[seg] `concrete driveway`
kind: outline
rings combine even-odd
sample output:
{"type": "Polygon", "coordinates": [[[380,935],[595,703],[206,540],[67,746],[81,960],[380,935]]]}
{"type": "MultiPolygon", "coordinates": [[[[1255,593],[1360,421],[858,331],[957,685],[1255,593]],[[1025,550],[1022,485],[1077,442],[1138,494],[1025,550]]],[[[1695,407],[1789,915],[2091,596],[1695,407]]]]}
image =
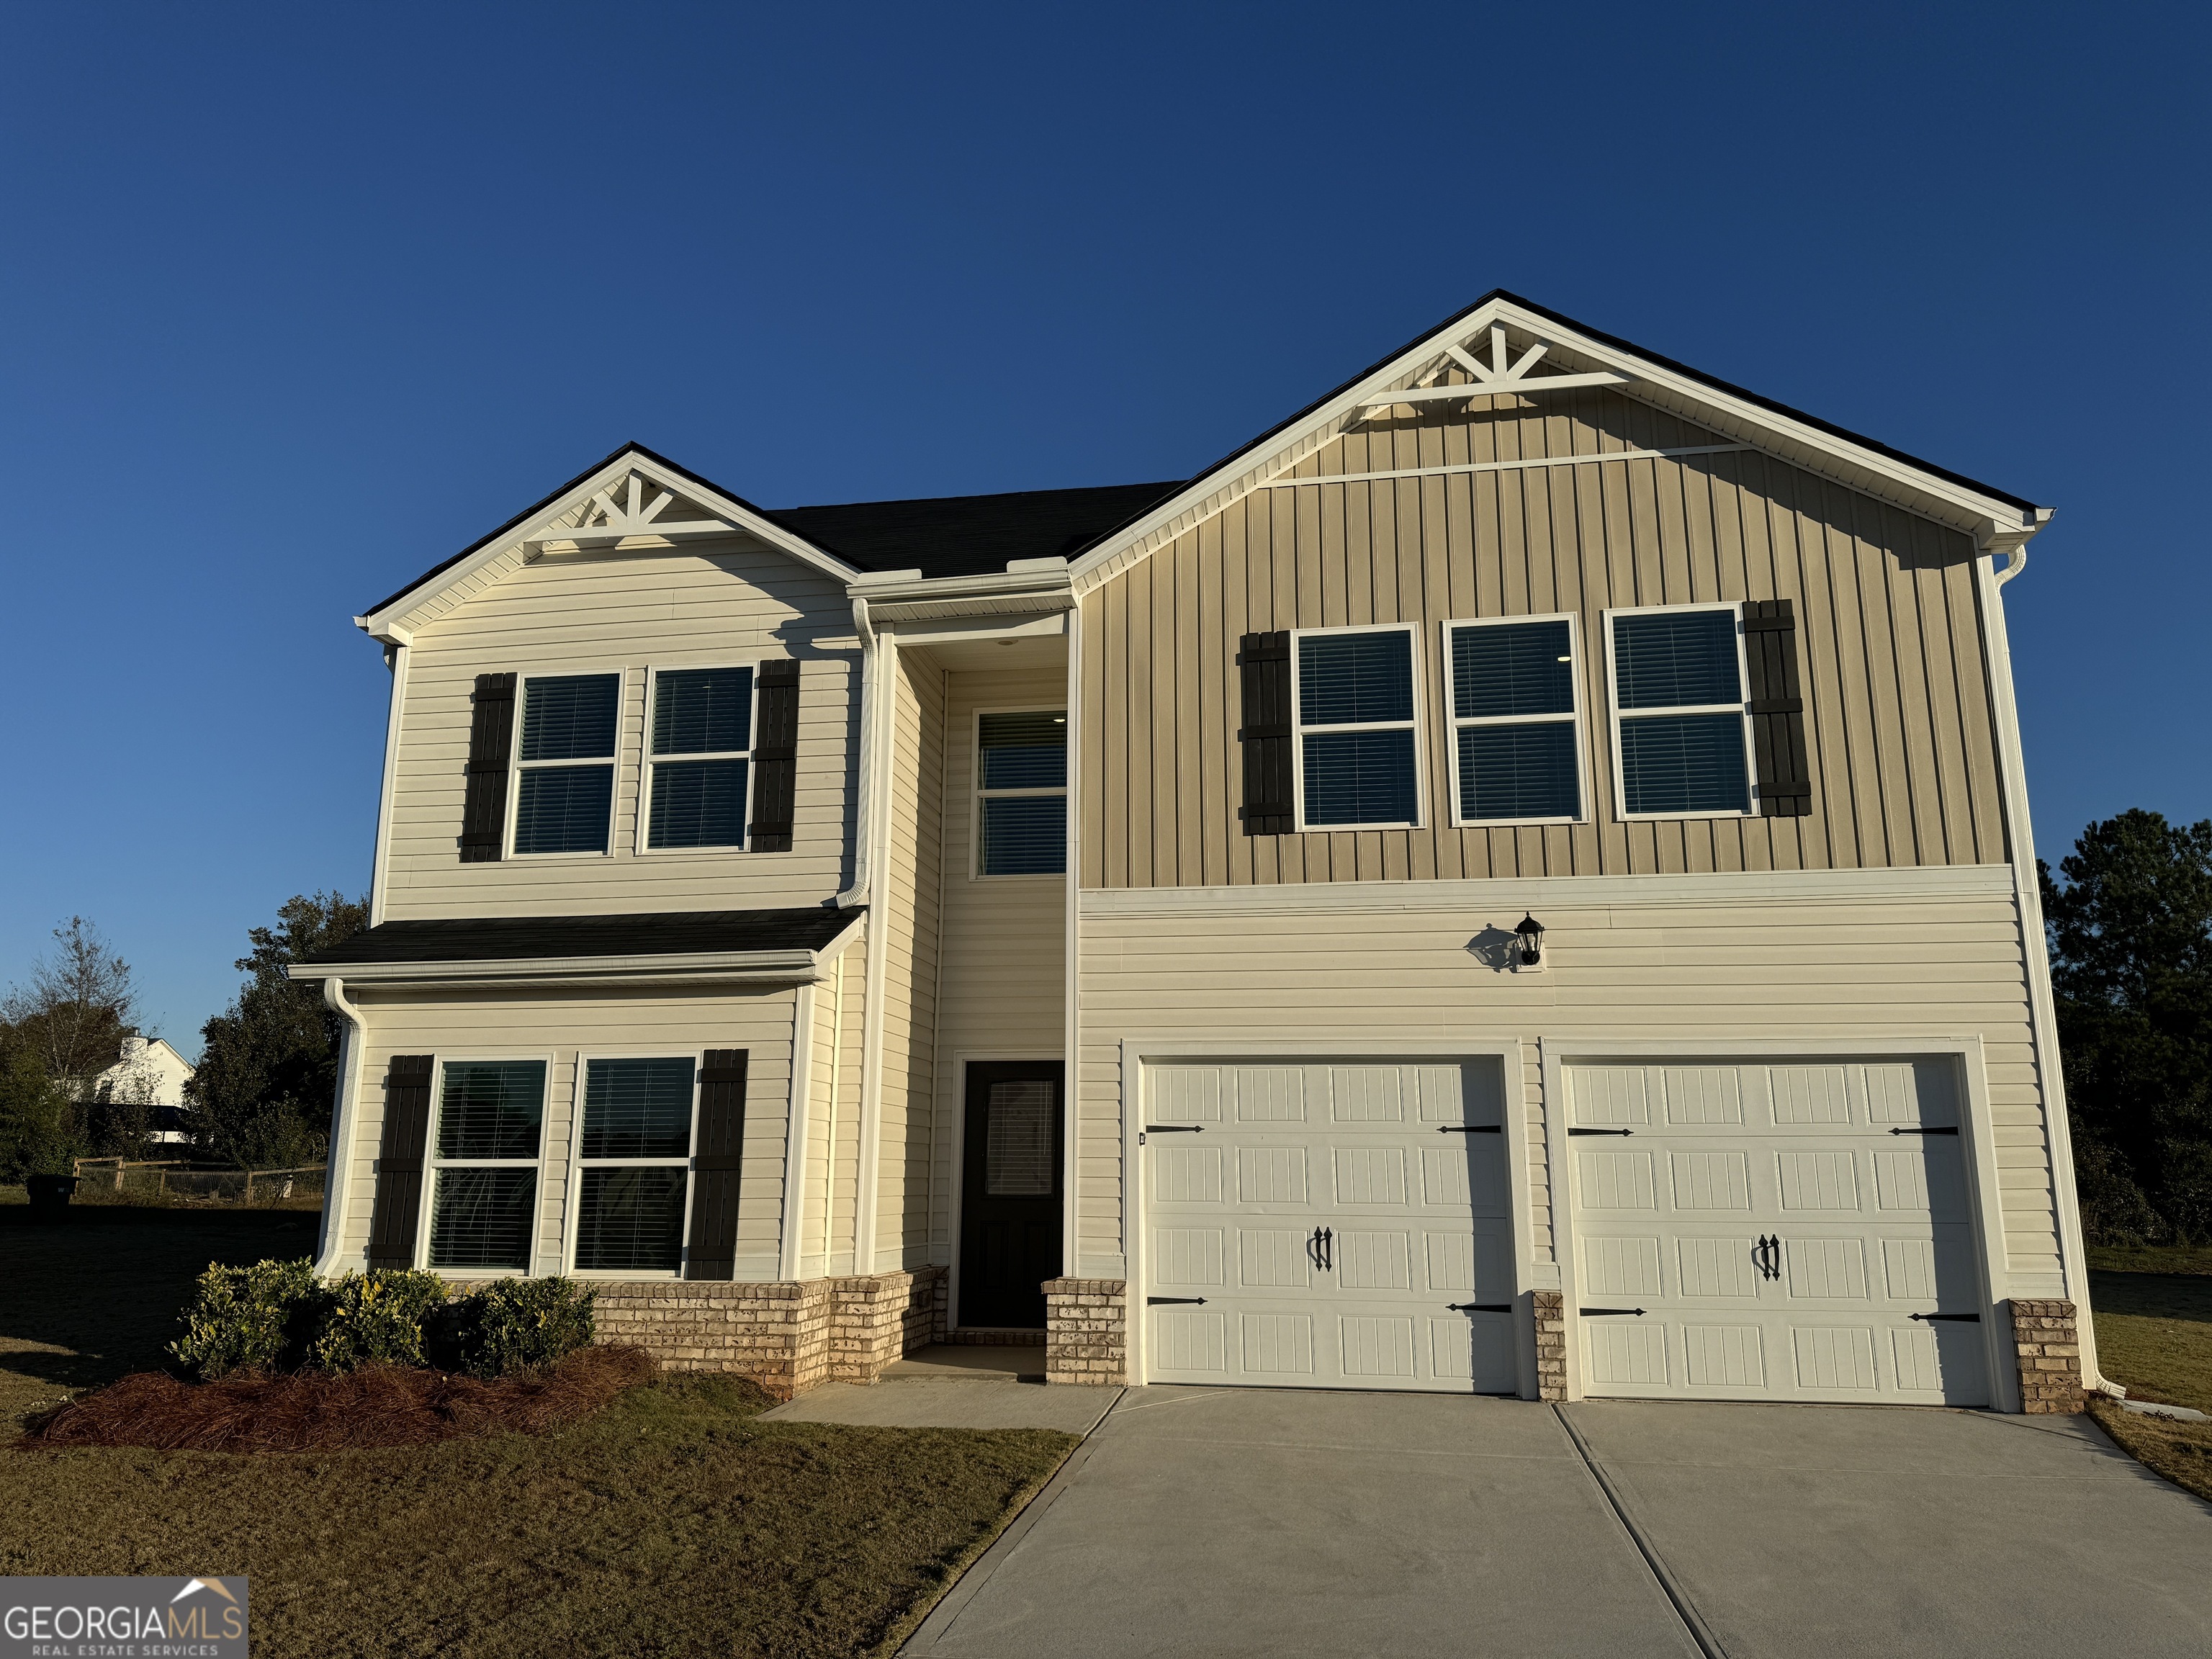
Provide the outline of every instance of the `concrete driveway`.
{"type": "Polygon", "coordinates": [[[1049,1487],[942,1602],[902,1651],[945,1659],[1073,1656],[1653,1655],[2187,1655],[2212,1653],[2212,1509],[2142,1470],[2086,1421],[1923,1409],[1595,1402],[1563,1408],[1485,1398],[1161,1388],[1129,1390],[1049,1487]]]}

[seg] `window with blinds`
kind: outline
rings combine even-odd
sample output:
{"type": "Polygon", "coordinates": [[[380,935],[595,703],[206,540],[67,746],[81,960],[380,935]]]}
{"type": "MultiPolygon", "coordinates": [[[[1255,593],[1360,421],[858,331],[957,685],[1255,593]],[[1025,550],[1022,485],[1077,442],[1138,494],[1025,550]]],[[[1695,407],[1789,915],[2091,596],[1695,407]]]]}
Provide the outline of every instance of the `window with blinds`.
{"type": "Polygon", "coordinates": [[[618,673],[525,678],[520,741],[516,749],[513,844],[514,855],[608,852],[612,815],[621,678],[618,673]]]}
{"type": "Polygon", "coordinates": [[[652,680],[645,794],[647,805],[645,846],[647,851],[712,848],[742,848],[745,842],[753,737],[754,669],[742,667],[655,671],[652,680]]]}
{"type": "Polygon", "coordinates": [[[1293,635],[1293,707],[1297,727],[1294,755],[1301,830],[1416,826],[1420,820],[1419,743],[1414,715],[1414,635],[1411,626],[1305,631],[1293,635]]]}
{"type": "Polygon", "coordinates": [[[1573,618],[1565,616],[1446,623],[1446,639],[1451,672],[1454,793],[1458,823],[1571,823],[1584,817],[1576,636],[1573,618]]]}
{"type": "Polygon", "coordinates": [[[575,1272],[673,1275],[681,1267],[693,1128],[696,1065],[692,1056],[589,1060],[585,1062],[576,1148],[580,1176],[573,1261],[575,1272]]]}
{"type": "Polygon", "coordinates": [[[1066,868],[1066,726],[1065,710],[984,713],[978,715],[975,872],[981,877],[1062,874],[1066,868]]]}
{"type": "Polygon", "coordinates": [[[1748,721],[1737,606],[1669,608],[1609,613],[1615,750],[1621,811],[1627,817],[1731,815],[1752,811],[1748,721]]]}
{"type": "Polygon", "coordinates": [[[986,1192],[991,1196],[1049,1196],[1055,1191],[1057,1181],[1054,1148],[1058,1120],[1057,1085],[1047,1080],[1017,1080],[992,1083],[988,1097],[985,1155],[986,1192]]]}
{"type": "Polygon", "coordinates": [[[544,1060],[445,1061],[441,1066],[432,1162],[434,1182],[428,1261],[432,1268],[490,1272],[527,1272],[531,1265],[547,1070],[544,1060]]]}

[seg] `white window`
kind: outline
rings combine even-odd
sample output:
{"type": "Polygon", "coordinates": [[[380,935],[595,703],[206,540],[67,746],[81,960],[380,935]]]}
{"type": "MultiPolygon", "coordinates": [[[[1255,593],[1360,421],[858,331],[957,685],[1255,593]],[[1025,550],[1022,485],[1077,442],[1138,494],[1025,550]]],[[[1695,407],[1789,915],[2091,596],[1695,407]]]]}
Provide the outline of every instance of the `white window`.
{"type": "Polygon", "coordinates": [[[1730,605],[1667,607],[1607,612],[1617,805],[1626,819],[1744,815],[1752,811],[1749,719],[1739,607],[1730,605]]]}
{"type": "Polygon", "coordinates": [[[1066,716],[1064,708],[981,713],[977,715],[975,826],[975,874],[984,877],[1062,874],[1066,868],[1066,716]]]}
{"type": "Polygon", "coordinates": [[[756,672],[752,665],[654,670],[648,686],[649,732],[646,749],[641,851],[710,848],[743,849],[745,844],[751,783],[756,672]]]}
{"type": "Polygon", "coordinates": [[[535,1230],[547,1067],[544,1059],[445,1060],[441,1061],[435,1126],[430,1139],[432,1190],[422,1258],[431,1268],[472,1273],[528,1273],[535,1230]]]}
{"type": "Polygon", "coordinates": [[[1292,636],[1293,761],[1300,830],[1417,827],[1421,820],[1419,741],[1415,714],[1415,634],[1412,625],[1298,630],[1292,636]]]}
{"type": "Polygon", "coordinates": [[[526,677],[522,683],[520,727],[513,788],[512,847],[514,855],[589,853],[605,854],[609,849],[613,811],[615,765],[623,676],[618,672],[575,675],[526,677]]]}
{"type": "Polygon", "coordinates": [[[696,1054],[678,1056],[588,1058],[583,1064],[576,1116],[576,1178],[571,1261],[576,1273],[636,1276],[675,1275],[681,1269],[686,1227],[698,1065],[696,1054]]]}
{"type": "Polygon", "coordinates": [[[1455,822],[1463,824],[1573,823],[1587,817],[1579,702],[1580,674],[1575,617],[1560,614],[1542,617],[1447,622],[1444,626],[1453,739],[1450,760],[1455,822]]]}

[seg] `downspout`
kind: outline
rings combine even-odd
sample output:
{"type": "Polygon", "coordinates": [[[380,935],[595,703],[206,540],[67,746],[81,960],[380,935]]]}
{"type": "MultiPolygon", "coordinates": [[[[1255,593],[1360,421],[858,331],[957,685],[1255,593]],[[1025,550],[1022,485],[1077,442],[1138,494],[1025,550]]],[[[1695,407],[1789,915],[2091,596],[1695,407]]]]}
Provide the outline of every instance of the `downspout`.
{"type": "Polygon", "coordinates": [[[342,1040],[337,1119],[331,1144],[314,1272],[319,1276],[330,1276],[339,1271],[337,1261],[342,1250],[353,1145],[359,1109],[360,1078],[366,1045],[365,1021],[360,1009],[346,998],[343,976],[332,975],[322,981],[325,1005],[347,1022],[342,1040]]]}
{"type": "Polygon", "coordinates": [[[878,712],[869,769],[867,876],[860,891],[870,908],[867,921],[868,951],[863,991],[861,1093],[857,1127],[854,1273],[864,1276],[876,1273],[877,1200],[878,1193],[887,966],[890,944],[890,829],[893,800],[892,774],[896,763],[897,649],[895,635],[873,635],[876,672],[873,701],[878,712]],[[884,883],[884,894],[872,891],[877,881],[884,883]]]}
{"type": "Polygon", "coordinates": [[[874,796],[872,773],[876,739],[878,685],[882,677],[878,662],[878,638],[872,623],[867,599],[857,597],[852,601],[854,626],[862,647],[861,679],[859,699],[860,713],[857,764],[853,884],[837,895],[835,902],[838,908],[849,908],[866,903],[870,893],[870,850],[874,834],[872,817],[874,796]]]}
{"type": "Polygon", "coordinates": [[[385,921],[398,756],[410,659],[410,637],[395,629],[386,640],[385,659],[391,678],[386,738],[375,840],[373,854],[368,924],[372,927],[385,921]]]}
{"type": "Polygon", "coordinates": [[[1997,717],[1999,748],[2017,908],[2024,939],[2032,1029],[2041,1086],[2064,1294],[2077,1308],[2077,1336],[2084,1389],[2094,1392],[2102,1388],[2088,1297],[2087,1250],[2081,1224],[2055,1014],[2055,1001],[2024,769],[2024,750],[2015,698],[2006,620],[2000,589],[2027,564],[2026,542],[2050,515],[2045,509],[2016,543],[2002,549],[2010,554],[2004,570],[1996,570],[1994,558],[1974,561],[1981,585],[1990,682],[1997,717]]]}
{"type": "MultiPolygon", "coordinates": [[[[1081,737],[1085,713],[1080,699],[1083,664],[1080,600],[1067,612],[1066,747],[1066,790],[1063,1043],[1063,1231],[1062,1274],[1072,1277],[1087,1276],[1088,1266],[1081,1257],[1079,1126],[1082,1121],[1077,1097],[1080,1077],[1079,1007],[1079,942],[1084,750],[1081,737]]],[[[1127,1273],[1128,1192],[1134,1172],[1124,1169],[1116,1243],[1121,1252],[1123,1274],[1127,1273]]],[[[1123,1111],[1134,1111],[1133,1103],[1122,1103],[1123,1111]]]]}

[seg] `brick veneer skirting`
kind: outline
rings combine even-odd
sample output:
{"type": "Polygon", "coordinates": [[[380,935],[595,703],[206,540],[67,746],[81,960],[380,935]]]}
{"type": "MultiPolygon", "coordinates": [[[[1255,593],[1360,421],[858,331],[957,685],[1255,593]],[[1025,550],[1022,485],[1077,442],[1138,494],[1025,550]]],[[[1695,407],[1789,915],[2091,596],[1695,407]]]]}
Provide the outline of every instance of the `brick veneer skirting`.
{"type": "Polygon", "coordinates": [[[2079,1345],[2076,1305],[2069,1300],[2013,1300],[2009,1304],[2024,1412],[2031,1413],[2079,1413],[2086,1409],[2079,1345]]]}
{"type": "Polygon", "coordinates": [[[829,1381],[876,1382],[884,1365],[930,1342],[939,1323],[941,1267],[794,1283],[692,1281],[617,1282],[598,1285],[597,1316],[601,1340],[641,1346],[671,1370],[733,1373],[752,1378],[773,1396],[785,1401],[829,1381]]]}
{"type": "Polygon", "coordinates": [[[1546,1401],[1563,1401],[1567,1398],[1566,1387],[1564,1295],[1561,1291],[1539,1291],[1532,1292],[1538,1399],[1546,1401]]]}
{"type": "Polygon", "coordinates": [[[1047,1300],[1046,1376],[1048,1383],[1124,1384],[1127,1375],[1127,1285],[1125,1280],[1061,1278],[1045,1281],[1042,1287],[1047,1300]]]}

